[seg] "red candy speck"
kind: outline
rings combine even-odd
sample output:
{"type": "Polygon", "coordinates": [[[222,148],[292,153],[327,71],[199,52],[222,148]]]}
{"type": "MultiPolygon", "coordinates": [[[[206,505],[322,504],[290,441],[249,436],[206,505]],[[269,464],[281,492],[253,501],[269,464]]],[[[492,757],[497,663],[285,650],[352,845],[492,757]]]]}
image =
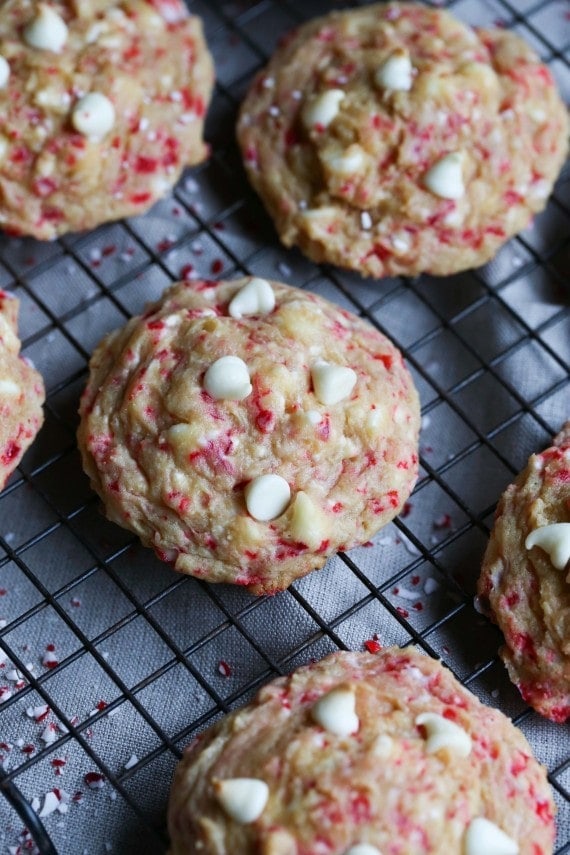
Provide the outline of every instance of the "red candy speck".
{"type": "Polygon", "coordinates": [[[228,677],[232,676],[232,670],[229,664],[224,660],[220,660],[218,667],[218,672],[224,677],[228,677]]]}
{"type": "Polygon", "coordinates": [[[99,789],[103,787],[105,781],[105,777],[101,773],[95,772],[88,772],[84,777],[85,783],[92,789],[99,789]]]}
{"type": "Polygon", "coordinates": [[[13,441],[10,441],[5,448],[4,451],[0,457],[0,462],[5,466],[7,466],[15,460],[18,456],[20,454],[21,448],[18,444],[13,441]]]}
{"type": "Polygon", "coordinates": [[[367,651],[372,654],[379,652],[383,646],[379,642],[373,639],[369,639],[364,642],[364,645],[367,651]]]}

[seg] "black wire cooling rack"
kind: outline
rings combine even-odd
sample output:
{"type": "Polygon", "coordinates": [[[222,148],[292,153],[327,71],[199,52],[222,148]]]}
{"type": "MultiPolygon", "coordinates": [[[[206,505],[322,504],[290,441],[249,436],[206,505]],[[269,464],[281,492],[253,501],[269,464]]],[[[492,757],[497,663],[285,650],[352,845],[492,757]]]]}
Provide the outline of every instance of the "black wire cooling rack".
{"type": "MultiPolygon", "coordinates": [[[[546,211],[486,267],[451,278],[389,279],[375,282],[310,262],[280,246],[266,215],[244,179],[234,139],[235,112],[253,72],[263,65],[281,35],[300,21],[336,6],[324,0],[221,2],[194,1],[190,9],[203,17],[219,78],[206,130],[213,154],[205,165],[186,174],[172,195],[143,217],[51,243],[0,239],[0,287],[13,290],[22,302],[20,325],[25,353],[43,373],[48,391],[45,428],[0,496],[0,770],[0,853],[162,853],[167,849],[164,815],[171,775],[181,751],[196,732],[247,699],[268,679],[338,648],[413,643],[442,658],[473,692],[515,719],[548,769],[558,808],[558,853],[570,852],[570,752],[567,727],[548,723],[526,708],[498,660],[499,632],[472,607],[475,585],[496,499],[533,451],[545,446],[570,414],[570,235],[569,174],[561,177],[546,211]],[[125,532],[105,520],[81,470],[75,443],[76,413],[90,352],[99,340],[181,276],[229,277],[246,273],[264,275],[318,292],[369,319],[401,347],[412,370],[423,404],[420,481],[400,517],[365,546],[331,559],[328,565],[274,598],[253,598],[242,591],[177,576],[125,532]]],[[[471,24],[509,26],[526,38],[549,64],[567,100],[570,93],[570,5],[567,0],[458,0],[441,4],[471,24]]]]}

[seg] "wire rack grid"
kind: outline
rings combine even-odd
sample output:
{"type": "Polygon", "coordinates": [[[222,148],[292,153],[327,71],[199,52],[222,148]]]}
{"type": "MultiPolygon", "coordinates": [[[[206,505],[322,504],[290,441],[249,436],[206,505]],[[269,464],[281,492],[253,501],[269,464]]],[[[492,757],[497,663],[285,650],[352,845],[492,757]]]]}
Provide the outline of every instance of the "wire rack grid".
{"type": "MultiPolygon", "coordinates": [[[[194,1],[190,10],[202,16],[217,68],[217,85],[206,128],[213,154],[207,163],[185,175],[173,194],[144,216],[50,243],[4,238],[0,239],[0,285],[19,296],[24,353],[42,370],[48,391],[45,427],[0,496],[0,771],[0,852],[156,854],[167,850],[164,814],[171,775],[181,751],[194,734],[246,700],[267,680],[338,648],[361,649],[366,642],[413,644],[442,659],[472,691],[513,718],[547,767],[558,808],[557,854],[570,852],[570,754],[566,727],[544,721],[524,706],[497,656],[501,634],[472,607],[475,585],[496,499],[533,450],[544,447],[570,414],[570,326],[568,275],[570,255],[570,175],[563,173],[545,212],[486,267],[453,277],[369,281],[330,267],[319,267],[280,246],[266,215],[245,180],[234,140],[235,112],[253,73],[264,64],[280,35],[306,18],[331,10],[327,0],[194,1]],[[105,520],[81,470],[75,443],[76,413],[90,352],[104,334],[122,323],[181,276],[266,275],[319,293],[372,321],[404,351],[422,399],[421,471],[417,487],[400,517],[364,546],[333,558],[322,572],[311,574],[275,598],[255,598],[240,590],[177,576],[123,531],[105,520]],[[33,841],[28,830],[38,812],[50,837],[33,841]]],[[[570,15],[567,0],[452,0],[441,3],[470,24],[510,26],[530,42],[549,64],[567,100],[570,93],[570,15]]]]}

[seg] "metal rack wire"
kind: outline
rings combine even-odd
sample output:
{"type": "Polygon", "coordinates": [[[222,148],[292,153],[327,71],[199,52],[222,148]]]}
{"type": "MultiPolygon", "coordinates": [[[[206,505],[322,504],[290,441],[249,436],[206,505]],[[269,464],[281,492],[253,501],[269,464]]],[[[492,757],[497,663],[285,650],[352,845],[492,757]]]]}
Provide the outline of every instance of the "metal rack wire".
{"type": "MultiPolygon", "coordinates": [[[[548,769],[559,811],[557,853],[570,852],[570,758],[565,727],[552,725],[528,710],[509,682],[497,656],[500,634],[471,605],[495,501],[532,451],[545,445],[570,413],[569,175],[562,176],[546,211],[486,267],[447,279],[365,281],[337,269],[317,266],[281,246],[242,173],[232,133],[237,106],[253,72],[265,62],[280,35],[301,20],[331,9],[326,0],[193,1],[190,9],[203,17],[219,80],[206,129],[213,151],[210,162],[186,175],[173,194],[145,216],[49,244],[4,238],[0,242],[0,287],[11,288],[22,301],[21,326],[25,352],[43,372],[49,392],[45,428],[0,497],[0,764],[0,792],[0,852],[85,853],[159,853],[166,850],[164,812],[172,769],[193,734],[250,697],[267,679],[337,648],[360,649],[366,642],[415,643],[443,659],[471,690],[515,719],[548,769]],[[403,514],[368,545],[342,555],[275,598],[254,598],[241,591],[176,576],[124,532],[105,520],[81,470],[75,444],[76,412],[89,354],[99,339],[159,294],[183,269],[186,275],[227,276],[245,272],[265,275],[316,291],[366,317],[400,345],[413,372],[423,403],[420,480],[403,514]]],[[[550,64],[564,94],[570,94],[570,18],[567,0],[452,0],[440,4],[472,24],[500,23],[518,30],[550,64]]]]}

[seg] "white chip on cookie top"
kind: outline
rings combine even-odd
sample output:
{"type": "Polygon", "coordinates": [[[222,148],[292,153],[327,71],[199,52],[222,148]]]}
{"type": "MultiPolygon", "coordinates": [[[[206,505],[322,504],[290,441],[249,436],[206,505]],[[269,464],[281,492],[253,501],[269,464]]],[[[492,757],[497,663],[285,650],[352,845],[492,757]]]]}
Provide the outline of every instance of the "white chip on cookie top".
{"type": "Polygon", "coordinates": [[[536,545],[549,554],[553,566],[558,570],[563,570],[570,560],[570,523],[555,523],[535,529],[526,537],[525,546],[528,551],[536,545]]]}
{"type": "Polygon", "coordinates": [[[464,855],[517,855],[520,851],[518,844],[494,823],[483,817],[478,817],[472,820],[465,833],[464,840],[464,855]]]}
{"type": "Polygon", "coordinates": [[[357,380],[356,372],[349,367],[336,365],[322,361],[318,361],[311,368],[311,375],[315,396],[319,402],[327,406],[333,405],[347,398],[353,390],[357,380]]]}
{"type": "Polygon", "coordinates": [[[2,56],[0,56],[0,88],[6,88],[10,75],[10,66],[7,60],[2,56]]]}
{"type": "Polygon", "coordinates": [[[10,379],[6,378],[7,379],[0,379],[0,395],[18,395],[21,390],[19,385],[10,379]]]}
{"type": "Polygon", "coordinates": [[[354,845],[347,849],[344,855],[383,855],[378,848],[370,844],[364,843],[359,843],[354,845]]]}
{"type": "Polygon", "coordinates": [[[204,388],[213,399],[220,400],[235,400],[240,401],[246,398],[252,391],[249,373],[246,363],[238,356],[228,355],[217,359],[207,370],[204,377],[204,388]]]}
{"type": "Polygon", "coordinates": [[[36,16],[25,26],[23,33],[24,41],[31,47],[41,50],[46,50],[57,53],[61,51],[67,41],[68,31],[66,23],[54,9],[45,3],[39,3],[36,16]]]}
{"type": "Polygon", "coordinates": [[[456,200],[464,196],[465,190],[463,179],[463,154],[459,152],[451,152],[440,159],[428,170],[424,177],[424,184],[429,191],[440,198],[456,200]]]}
{"type": "Polygon", "coordinates": [[[71,120],[74,127],[77,131],[86,137],[95,140],[100,140],[112,129],[115,123],[115,109],[109,98],[102,93],[91,92],[79,99],[72,112],[71,120]]]}
{"type": "Polygon", "coordinates": [[[286,510],[289,504],[291,493],[289,485],[286,480],[277,474],[270,473],[257,476],[245,487],[245,501],[248,512],[254,519],[264,522],[276,519],[286,510]]]}
{"type": "Polygon", "coordinates": [[[331,89],[314,98],[307,103],[303,110],[302,117],[305,127],[309,130],[316,127],[323,128],[327,128],[337,116],[340,110],[340,105],[345,96],[345,92],[340,89],[331,89]]]}
{"type": "Polygon", "coordinates": [[[426,732],[426,749],[428,753],[434,753],[442,749],[446,749],[461,757],[466,757],[470,754],[472,746],[471,738],[465,730],[455,723],[436,713],[427,712],[416,716],[415,724],[424,728],[426,732]]]}
{"type": "Polygon", "coordinates": [[[330,536],[330,528],[328,519],[321,509],[305,491],[298,491],[293,502],[290,534],[295,542],[306,544],[310,548],[315,549],[330,536]]]}
{"type": "Polygon", "coordinates": [[[314,705],[311,711],[312,719],[327,731],[335,735],[343,737],[356,733],[361,725],[356,712],[356,696],[353,688],[349,686],[338,686],[319,699],[314,705]]]}
{"type": "Polygon", "coordinates": [[[267,280],[257,277],[252,277],[233,297],[230,302],[228,308],[228,312],[231,317],[238,319],[242,317],[270,314],[275,307],[275,296],[272,288],[270,284],[267,280]]]}
{"type": "Polygon", "coordinates": [[[375,76],[375,83],[380,87],[389,91],[408,91],[412,88],[413,74],[413,68],[409,54],[406,50],[397,48],[377,70],[375,76]]]}
{"type": "Polygon", "coordinates": [[[366,162],[366,155],[363,149],[360,145],[353,143],[343,151],[328,153],[323,153],[322,157],[326,165],[330,171],[340,176],[349,176],[360,172],[363,168],[366,162]]]}
{"type": "Polygon", "coordinates": [[[248,824],[257,820],[262,814],[266,806],[269,796],[269,787],[263,780],[252,778],[234,778],[223,780],[215,780],[213,784],[216,797],[220,805],[229,817],[240,824],[248,824]]]}

